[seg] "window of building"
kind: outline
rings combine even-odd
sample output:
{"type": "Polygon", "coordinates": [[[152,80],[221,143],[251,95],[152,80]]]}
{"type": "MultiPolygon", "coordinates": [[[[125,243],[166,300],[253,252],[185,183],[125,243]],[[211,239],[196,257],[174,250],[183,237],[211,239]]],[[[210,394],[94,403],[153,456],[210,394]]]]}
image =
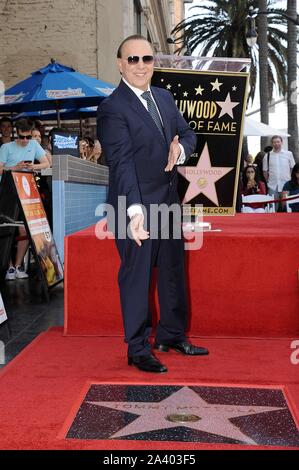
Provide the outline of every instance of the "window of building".
{"type": "Polygon", "coordinates": [[[142,10],[140,0],[134,0],[134,30],[136,34],[141,34],[142,30],[142,10]]]}

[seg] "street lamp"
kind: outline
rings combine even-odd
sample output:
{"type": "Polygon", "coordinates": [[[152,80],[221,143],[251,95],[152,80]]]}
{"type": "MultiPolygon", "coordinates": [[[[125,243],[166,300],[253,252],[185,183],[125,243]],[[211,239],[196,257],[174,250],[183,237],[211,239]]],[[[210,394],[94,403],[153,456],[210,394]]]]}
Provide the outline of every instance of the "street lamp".
{"type": "MultiPolygon", "coordinates": [[[[265,11],[259,11],[258,8],[253,8],[255,7],[251,6],[249,8],[249,15],[247,16],[248,24],[248,30],[246,36],[246,41],[249,47],[253,47],[256,44],[257,40],[257,35],[255,22],[255,18],[259,15],[263,14],[264,15],[268,15],[272,13],[273,12],[265,11]]],[[[294,24],[298,26],[299,24],[299,17],[295,18],[291,17],[285,13],[279,12],[279,15],[285,18],[290,21],[294,24]]]]}

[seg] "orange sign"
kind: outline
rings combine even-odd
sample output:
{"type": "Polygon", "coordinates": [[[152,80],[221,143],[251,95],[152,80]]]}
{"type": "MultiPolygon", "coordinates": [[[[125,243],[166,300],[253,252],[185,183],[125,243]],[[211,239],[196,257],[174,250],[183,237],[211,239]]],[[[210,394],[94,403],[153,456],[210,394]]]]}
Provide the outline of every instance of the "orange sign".
{"type": "Polygon", "coordinates": [[[48,286],[53,285],[63,279],[63,269],[47,218],[34,177],[33,173],[23,172],[12,172],[15,185],[21,204],[30,233],[33,242],[47,282],[48,286]]]}
{"type": "MultiPolygon", "coordinates": [[[[5,308],[3,302],[2,297],[0,292],[0,324],[6,321],[7,320],[7,316],[5,308]]],[[[0,346],[1,348],[1,344],[0,346]]],[[[0,362],[1,364],[1,360],[0,362]]]]}

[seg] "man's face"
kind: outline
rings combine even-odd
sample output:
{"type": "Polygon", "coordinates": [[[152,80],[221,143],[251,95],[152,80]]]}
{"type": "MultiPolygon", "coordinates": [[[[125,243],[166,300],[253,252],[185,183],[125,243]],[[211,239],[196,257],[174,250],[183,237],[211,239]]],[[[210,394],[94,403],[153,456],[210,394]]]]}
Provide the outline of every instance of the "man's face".
{"type": "Polygon", "coordinates": [[[151,46],[147,41],[143,40],[130,40],[126,42],[122,48],[122,57],[119,59],[117,59],[119,69],[122,74],[123,78],[131,85],[144,91],[148,89],[153,74],[154,68],[153,60],[151,63],[144,63],[141,57],[148,56],[153,56],[153,52],[151,46]],[[129,63],[128,58],[135,56],[139,57],[138,63],[129,63]]]}
{"type": "Polygon", "coordinates": [[[276,138],[272,140],[272,145],[275,152],[279,152],[281,150],[282,146],[282,142],[280,138],[276,138]]]}
{"type": "Polygon", "coordinates": [[[12,126],[10,122],[8,122],[5,121],[1,124],[0,128],[0,132],[3,137],[7,138],[11,136],[12,134],[12,126]]]}
{"type": "Polygon", "coordinates": [[[26,147],[31,139],[32,139],[32,131],[18,131],[18,137],[17,141],[18,145],[23,146],[21,147],[26,147]]]}

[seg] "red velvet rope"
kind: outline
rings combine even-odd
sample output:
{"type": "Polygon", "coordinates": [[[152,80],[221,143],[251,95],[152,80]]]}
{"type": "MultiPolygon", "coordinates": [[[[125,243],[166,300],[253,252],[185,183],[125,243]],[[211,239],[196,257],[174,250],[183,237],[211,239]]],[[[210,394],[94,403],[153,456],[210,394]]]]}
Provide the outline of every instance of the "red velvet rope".
{"type": "Polygon", "coordinates": [[[281,202],[290,201],[294,199],[298,199],[299,198],[299,194],[289,197],[280,199],[275,199],[268,201],[262,201],[246,202],[242,202],[242,205],[261,204],[268,204],[277,203],[281,202]]]}

